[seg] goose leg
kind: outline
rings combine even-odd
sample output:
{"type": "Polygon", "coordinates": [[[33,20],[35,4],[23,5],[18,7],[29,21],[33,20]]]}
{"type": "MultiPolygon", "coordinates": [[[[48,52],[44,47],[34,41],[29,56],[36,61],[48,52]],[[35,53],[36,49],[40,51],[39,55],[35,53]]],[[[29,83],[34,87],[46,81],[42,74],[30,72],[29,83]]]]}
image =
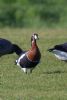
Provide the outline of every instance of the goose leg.
{"type": "Polygon", "coordinates": [[[25,73],[27,74],[27,68],[21,68],[24,72],[25,73]]]}
{"type": "Polygon", "coordinates": [[[30,71],[31,74],[33,69],[33,68],[31,68],[30,71]]]}

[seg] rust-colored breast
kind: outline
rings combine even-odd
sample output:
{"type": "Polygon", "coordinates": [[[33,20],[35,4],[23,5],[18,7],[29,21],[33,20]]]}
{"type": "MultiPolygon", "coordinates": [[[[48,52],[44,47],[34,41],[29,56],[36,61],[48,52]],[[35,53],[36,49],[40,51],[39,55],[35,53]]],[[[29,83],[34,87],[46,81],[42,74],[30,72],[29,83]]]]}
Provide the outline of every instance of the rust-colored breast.
{"type": "Polygon", "coordinates": [[[29,60],[34,61],[39,61],[41,56],[39,49],[37,46],[36,44],[35,46],[34,42],[31,48],[27,53],[27,56],[29,60]]]}

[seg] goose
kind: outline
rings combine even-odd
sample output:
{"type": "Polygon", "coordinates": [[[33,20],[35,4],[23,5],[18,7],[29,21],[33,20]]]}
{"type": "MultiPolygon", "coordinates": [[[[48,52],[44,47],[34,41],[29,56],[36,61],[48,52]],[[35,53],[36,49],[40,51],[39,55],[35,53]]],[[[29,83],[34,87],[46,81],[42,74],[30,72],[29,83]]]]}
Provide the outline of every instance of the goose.
{"type": "Polygon", "coordinates": [[[29,68],[30,74],[35,67],[40,61],[41,55],[39,48],[38,48],[36,40],[40,39],[38,38],[38,34],[34,33],[31,37],[31,48],[29,50],[22,52],[21,56],[19,56],[19,57],[16,61],[17,66],[20,66],[21,68],[24,72],[25,73],[29,72],[28,71],[29,68]]]}
{"type": "Polygon", "coordinates": [[[48,51],[53,53],[55,56],[56,57],[60,60],[65,61],[67,61],[67,43],[62,43],[64,44],[60,44],[56,45],[52,48],[48,49],[48,51]]]}
{"type": "Polygon", "coordinates": [[[11,43],[10,41],[6,39],[0,38],[0,57],[4,55],[9,54],[16,53],[18,55],[22,55],[20,54],[24,51],[16,44],[11,43]]]}

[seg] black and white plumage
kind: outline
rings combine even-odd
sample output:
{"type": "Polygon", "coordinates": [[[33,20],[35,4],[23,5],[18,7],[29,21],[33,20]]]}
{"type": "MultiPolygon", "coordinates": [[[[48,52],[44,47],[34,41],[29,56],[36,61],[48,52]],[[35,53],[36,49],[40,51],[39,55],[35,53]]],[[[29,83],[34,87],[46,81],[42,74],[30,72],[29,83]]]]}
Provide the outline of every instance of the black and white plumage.
{"type": "Polygon", "coordinates": [[[58,59],[65,61],[67,61],[67,43],[65,43],[63,44],[55,45],[53,48],[49,49],[48,50],[48,51],[53,53],[58,59]]]}
{"type": "Polygon", "coordinates": [[[36,42],[36,41],[38,38],[38,34],[33,34],[31,38],[31,48],[23,53],[21,55],[16,61],[16,64],[21,67],[21,69],[26,73],[27,73],[29,68],[30,72],[32,72],[32,71],[39,62],[40,62],[41,54],[36,42]]]}

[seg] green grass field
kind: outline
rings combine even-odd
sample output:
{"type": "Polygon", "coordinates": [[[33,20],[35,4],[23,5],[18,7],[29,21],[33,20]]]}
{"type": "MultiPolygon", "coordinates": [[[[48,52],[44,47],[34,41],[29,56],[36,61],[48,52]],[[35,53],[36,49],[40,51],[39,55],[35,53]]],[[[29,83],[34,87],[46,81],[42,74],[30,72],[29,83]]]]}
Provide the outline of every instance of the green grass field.
{"type": "Polygon", "coordinates": [[[30,48],[30,38],[33,32],[37,32],[39,34],[40,40],[38,41],[38,45],[40,49],[42,56],[40,64],[34,69],[32,74],[25,74],[19,67],[15,65],[15,60],[19,57],[15,54],[2,56],[0,59],[0,100],[67,100],[67,63],[60,61],[54,57],[54,55],[48,52],[47,49],[55,45],[56,44],[63,43],[67,41],[67,30],[65,29],[31,29],[15,29],[3,28],[5,29],[0,29],[0,37],[5,38],[13,42],[13,43],[17,43],[22,49],[27,50],[30,48]]]}

